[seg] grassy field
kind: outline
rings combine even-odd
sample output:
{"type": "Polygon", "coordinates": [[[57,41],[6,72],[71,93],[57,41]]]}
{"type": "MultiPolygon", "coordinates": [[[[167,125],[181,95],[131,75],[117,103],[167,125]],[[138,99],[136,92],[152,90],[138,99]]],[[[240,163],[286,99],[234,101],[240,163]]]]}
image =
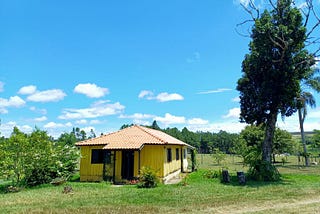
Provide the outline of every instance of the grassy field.
{"type": "Polygon", "coordinates": [[[115,186],[105,182],[97,183],[88,183],[70,182],[66,185],[73,187],[73,192],[68,194],[62,194],[64,186],[57,186],[45,185],[35,188],[23,190],[17,193],[0,194],[0,213],[276,213],[320,213],[320,166],[314,166],[307,168],[300,165],[296,157],[288,157],[288,162],[283,165],[279,163],[278,167],[282,174],[282,181],[275,183],[248,182],[245,186],[238,185],[235,176],[237,171],[246,171],[238,157],[229,157],[219,165],[213,162],[213,158],[209,155],[198,155],[199,171],[190,174],[180,184],[162,185],[153,189],[140,189],[133,185],[115,186]],[[233,180],[230,184],[223,184],[217,179],[208,178],[204,175],[210,170],[218,170],[222,168],[228,168],[233,180]]]}

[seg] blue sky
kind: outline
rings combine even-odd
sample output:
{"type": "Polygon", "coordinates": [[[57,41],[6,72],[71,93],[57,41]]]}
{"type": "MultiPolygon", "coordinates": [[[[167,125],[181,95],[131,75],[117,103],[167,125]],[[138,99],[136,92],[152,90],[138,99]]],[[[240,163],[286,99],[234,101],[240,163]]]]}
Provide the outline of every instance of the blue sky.
{"type": "MultiPolygon", "coordinates": [[[[15,126],[26,132],[30,132],[36,127],[46,130],[55,138],[63,132],[70,132],[74,126],[88,131],[93,128],[97,134],[118,130],[122,124],[132,123],[146,125],[156,119],[160,127],[186,127],[191,130],[218,132],[224,130],[231,132],[239,132],[245,124],[239,124],[239,93],[235,90],[237,81],[241,75],[241,63],[248,50],[249,39],[238,34],[236,30],[244,33],[247,29],[235,27],[248,17],[237,1],[233,0],[215,1],[210,0],[196,1],[192,0],[132,1],[50,1],[34,0],[30,1],[0,0],[0,101],[1,135],[9,136],[15,126]]],[[[309,116],[306,122],[306,130],[320,129],[320,116],[319,109],[309,110],[309,116]]],[[[291,131],[298,131],[297,115],[278,122],[278,126],[291,131]]],[[[315,3],[319,10],[319,2],[315,3]]]]}

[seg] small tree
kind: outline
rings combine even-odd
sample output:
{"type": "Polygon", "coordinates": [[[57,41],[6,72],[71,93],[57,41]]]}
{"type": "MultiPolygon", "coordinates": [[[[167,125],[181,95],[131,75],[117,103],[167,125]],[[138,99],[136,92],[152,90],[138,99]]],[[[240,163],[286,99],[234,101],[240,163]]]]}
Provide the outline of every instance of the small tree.
{"type": "Polygon", "coordinates": [[[219,166],[220,164],[220,163],[226,159],[226,154],[221,151],[217,148],[216,147],[213,151],[213,152],[212,156],[215,161],[216,161],[219,166]]]}

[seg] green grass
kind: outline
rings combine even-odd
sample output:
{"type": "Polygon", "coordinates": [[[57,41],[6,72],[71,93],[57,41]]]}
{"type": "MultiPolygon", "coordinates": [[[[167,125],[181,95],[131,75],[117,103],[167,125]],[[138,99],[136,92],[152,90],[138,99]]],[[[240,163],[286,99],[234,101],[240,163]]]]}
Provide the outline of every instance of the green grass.
{"type": "Polygon", "coordinates": [[[98,183],[91,183],[69,182],[73,189],[73,193],[69,194],[62,194],[63,186],[57,186],[45,185],[35,188],[29,189],[25,189],[17,193],[0,194],[0,207],[1,213],[251,213],[299,213],[303,211],[306,213],[320,213],[320,166],[314,166],[307,168],[299,166],[295,158],[289,159],[285,165],[279,164],[279,169],[282,173],[282,181],[275,183],[262,183],[250,181],[244,186],[238,185],[235,176],[238,170],[245,170],[241,163],[241,159],[233,159],[231,156],[220,165],[213,163],[213,159],[208,155],[204,155],[201,163],[200,156],[198,156],[198,161],[200,169],[197,172],[189,174],[186,180],[187,185],[178,184],[172,185],[162,185],[153,189],[140,189],[135,186],[128,185],[120,186],[114,186],[104,182],[98,183]],[[209,179],[204,176],[207,170],[218,170],[222,167],[227,167],[232,177],[232,182],[229,184],[223,184],[217,179],[209,179]]]}

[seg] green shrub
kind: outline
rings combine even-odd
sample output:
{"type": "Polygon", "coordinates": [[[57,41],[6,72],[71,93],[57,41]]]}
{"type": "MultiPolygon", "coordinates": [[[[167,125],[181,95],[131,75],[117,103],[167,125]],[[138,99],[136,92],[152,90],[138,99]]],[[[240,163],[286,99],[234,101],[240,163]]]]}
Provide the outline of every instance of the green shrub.
{"type": "Polygon", "coordinates": [[[207,178],[220,178],[221,176],[221,171],[219,170],[209,170],[204,172],[204,177],[207,178]]]}
{"type": "Polygon", "coordinates": [[[280,179],[280,174],[276,167],[270,163],[261,160],[257,160],[255,163],[250,166],[248,173],[249,178],[250,178],[257,181],[279,181],[280,179]]]}
{"type": "Polygon", "coordinates": [[[157,172],[153,169],[149,167],[142,167],[140,171],[140,184],[139,182],[138,187],[143,188],[152,188],[156,187],[159,182],[159,180],[157,176],[157,172]]]}

